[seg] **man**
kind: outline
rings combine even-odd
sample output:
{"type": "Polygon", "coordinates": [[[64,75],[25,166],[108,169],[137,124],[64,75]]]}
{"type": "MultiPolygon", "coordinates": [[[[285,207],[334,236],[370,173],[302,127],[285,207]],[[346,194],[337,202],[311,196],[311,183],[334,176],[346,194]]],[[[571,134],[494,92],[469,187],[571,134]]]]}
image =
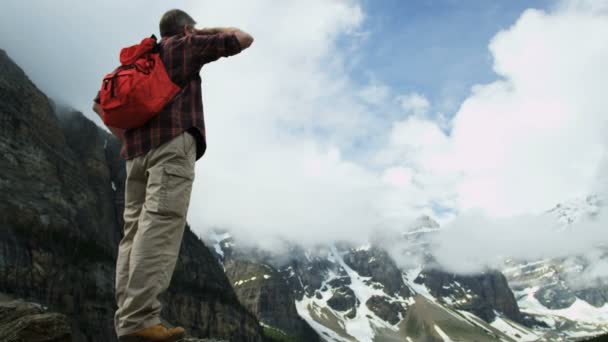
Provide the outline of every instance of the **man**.
{"type": "MultiPolygon", "coordinates": [[[[184,337],[185,331],[180,327],[168,329],[160,323],[161,304],[157,297],[168,288],[178,256],[185,225],[194,175],[194,163],[204,154],[206,146],[201,87],[200,71],[203,65],[224,57],[234,55],[249,47],[254,40],[250,35],[236,28],[194,29],[196,22],[184,11],[173,9],[164,14],[160,21],[160,56],[171,80],[183,88],[160,114],[141,127],[124,131],[110,127],[111,131],[124,143],[120,154],[126,161],[127,174],[125,195],[124,236],[120,242],[116,268],[116,298],[118,308],[115,315],[115,329],[120,341],[148,341],[161,342],[178,341],[184,337]]],[[[102,110],[97,98],[92,108],[101,116],[102,110]]]]}

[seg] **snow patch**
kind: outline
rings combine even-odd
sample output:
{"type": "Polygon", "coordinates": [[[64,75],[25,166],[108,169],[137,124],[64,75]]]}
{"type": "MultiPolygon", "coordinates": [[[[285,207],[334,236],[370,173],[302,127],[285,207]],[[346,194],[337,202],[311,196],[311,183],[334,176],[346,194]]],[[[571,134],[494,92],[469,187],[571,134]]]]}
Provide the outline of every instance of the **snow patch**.
{"type": "Polygon", "coordinates": [[[234,286],[239,286],[251,281],[255,281],[257,278],[258,277],[254,276],[249,279],[235,281],[234,286]]]}
{"type": "Polygon", "coordinates": [[[403,274],[403,279],[406,284],[415,292],[425,297],[433,302],[437,302],[434,296],[430,292],[428,288],[423,284],[418,284],[414,282],[414,281],[422,271],[422,266],[415,267],[417,268],[410,269],[403,274]]]}
{"type": "Polygon", "coordinates": [[[465,317],[469,324],[470,324],[477,327],[482,329],[491,334],[495,333],[489,329],[484,325],[487,324],[487,323],[477,316],[467,311],[462,310],[458,310],[458,311],[461,315],[465,317]]]}
{"type": "Polygon", "coordinates": [[[455,342],[449,338],[449,337],[439,326],[435,325],[434,324],[434,328],[435,330],[443,340],[443,341],[448,342],[455,342]]]}
{"type": "Polygon", "coordinates": [[[396,331],[399,329],[379,318],[365,304],[373,295],[382,296],[386,296],[382,290],[372,288],[365,283],[370,281],[372,277],[362,277],[345,263],[335,246],[331,246],[331,251],[336,261],[344,270],[351,279],[350,287],[359,301],[355,318],[347,320],[344,322],[347,333],[355,338],[359,341],[373,341],[375,334],[373,326],[380,327],[384,327],[396,331]]]}
{"type": "Polygon", "coordinates": [[[228,233],[219,234],[214,232],[212,232],[208,234],[208,238],[211,242],[216,253],[222,257],[223,259],[224,257],[224,252],[221,246],[221,242],[227,239],[231,238],[231,235],[228,233]]]}
{"type": "Polygon", "coordinates": [[[296,301],[296,309],[300,317],[301,317],[316,331],[323,337],[323,339],[329,342],[351,342],[350,340],[342,337],[332,330],[323,325],[319,323],[314,319],[312,317],[309,310],[314,310],[317,315],[321,316],[320,314],[319,307],[314,303],[314,299],[310,297],[305,297],[300,301],[296,301]]]}
{"type": "Polygon", "coordinates": [[[515,323],[508,321],[499,316],[497,316],[494,321],[490,324],[491,326],[505,334],[511,338],[521,342],[526,342],[537,341],[539,338],[539,336],[526,329],[522,327],[518,327],[515,323]]]}
{"type": "Polygon", "coordinates": [[[522,311],[527,313],[544,316],[556,316],[579,322],[594,324],[606,324],[608,321],[608,303],[603,306],[598,308],[578,298],[575,301],[570,307],[563,309],[559,309],[553,310],[546,307],[539,302],[533,295],[538,291],[538,287],[525,289],[525,296],[517,302],[518,303],[522,311]]]}

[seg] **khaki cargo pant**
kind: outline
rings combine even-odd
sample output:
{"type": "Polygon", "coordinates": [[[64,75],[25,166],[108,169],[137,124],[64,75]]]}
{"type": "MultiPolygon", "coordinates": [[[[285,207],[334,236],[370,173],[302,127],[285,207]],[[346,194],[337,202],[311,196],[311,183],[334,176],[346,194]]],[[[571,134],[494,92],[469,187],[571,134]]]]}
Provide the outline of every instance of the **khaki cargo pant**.
{"type": "Polygon", "coordinates": [[[116,297],[118,309],[115,314],[115,327],[117,336],[125,335],[160,323],[161,304],[157,297],[168,288],[176,263],[185,226],[194,175],[194,168],[196,157],[196,145],[194,137],[185,132],[170,141],[140,156],[126,162],[127,175],[126,179],[124,221],[124,236],[119,245],[116,269],[116,297]]]}

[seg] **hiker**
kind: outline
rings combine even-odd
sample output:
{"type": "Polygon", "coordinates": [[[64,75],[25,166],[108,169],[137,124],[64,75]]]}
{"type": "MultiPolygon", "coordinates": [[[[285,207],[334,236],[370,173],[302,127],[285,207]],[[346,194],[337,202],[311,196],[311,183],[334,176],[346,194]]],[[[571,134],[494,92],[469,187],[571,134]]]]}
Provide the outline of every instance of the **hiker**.
{"type": "MultiPolygon", "coordinates": [[[[174,9],[165,13],[160,21],[161,40],[159,44],[159,53],[169,78],[182,88],[160,113],[142,126],[124,130],[108,127],[124,143],[120,154],[126,161],[125,209],[124,214],[124,236],[120,242],[117,259],[115,288],[118,309],[115,314],[115,329],[120,341],[150,341],[159,342],[178,341],[186,335],[183,327],[167,328],[160,323],[161,304],[157,297],[168,288],[178,256],[185,226],[192,186],[195,174],[195,161],[202,157],[206,149],[200,72],[203,65],[236,54],[249,47],[254,40],[250,35],[236,28],[196,29],[194,20],[184,11],[174,9]]],[[[103,117],[103,111],[98,94],[92,107],[96,113],[103,117]]]]}

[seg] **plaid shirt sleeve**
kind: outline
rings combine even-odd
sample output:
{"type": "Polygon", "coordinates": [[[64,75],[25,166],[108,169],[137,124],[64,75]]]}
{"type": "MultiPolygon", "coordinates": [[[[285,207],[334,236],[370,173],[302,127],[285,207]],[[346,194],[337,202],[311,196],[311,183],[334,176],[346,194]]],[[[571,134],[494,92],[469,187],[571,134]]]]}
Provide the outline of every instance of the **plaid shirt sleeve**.
{"type": "Polygon", "coordinates": [[[217,33],[219,34],[205,35],[201,35],[197,34],[191,35],[192,53],[192,60],[197,62],[201,65],[215,61],[221,57],[226,57],[238,54],[241,50],[240,44],[235,34],[231,33],[217,33]]]}

